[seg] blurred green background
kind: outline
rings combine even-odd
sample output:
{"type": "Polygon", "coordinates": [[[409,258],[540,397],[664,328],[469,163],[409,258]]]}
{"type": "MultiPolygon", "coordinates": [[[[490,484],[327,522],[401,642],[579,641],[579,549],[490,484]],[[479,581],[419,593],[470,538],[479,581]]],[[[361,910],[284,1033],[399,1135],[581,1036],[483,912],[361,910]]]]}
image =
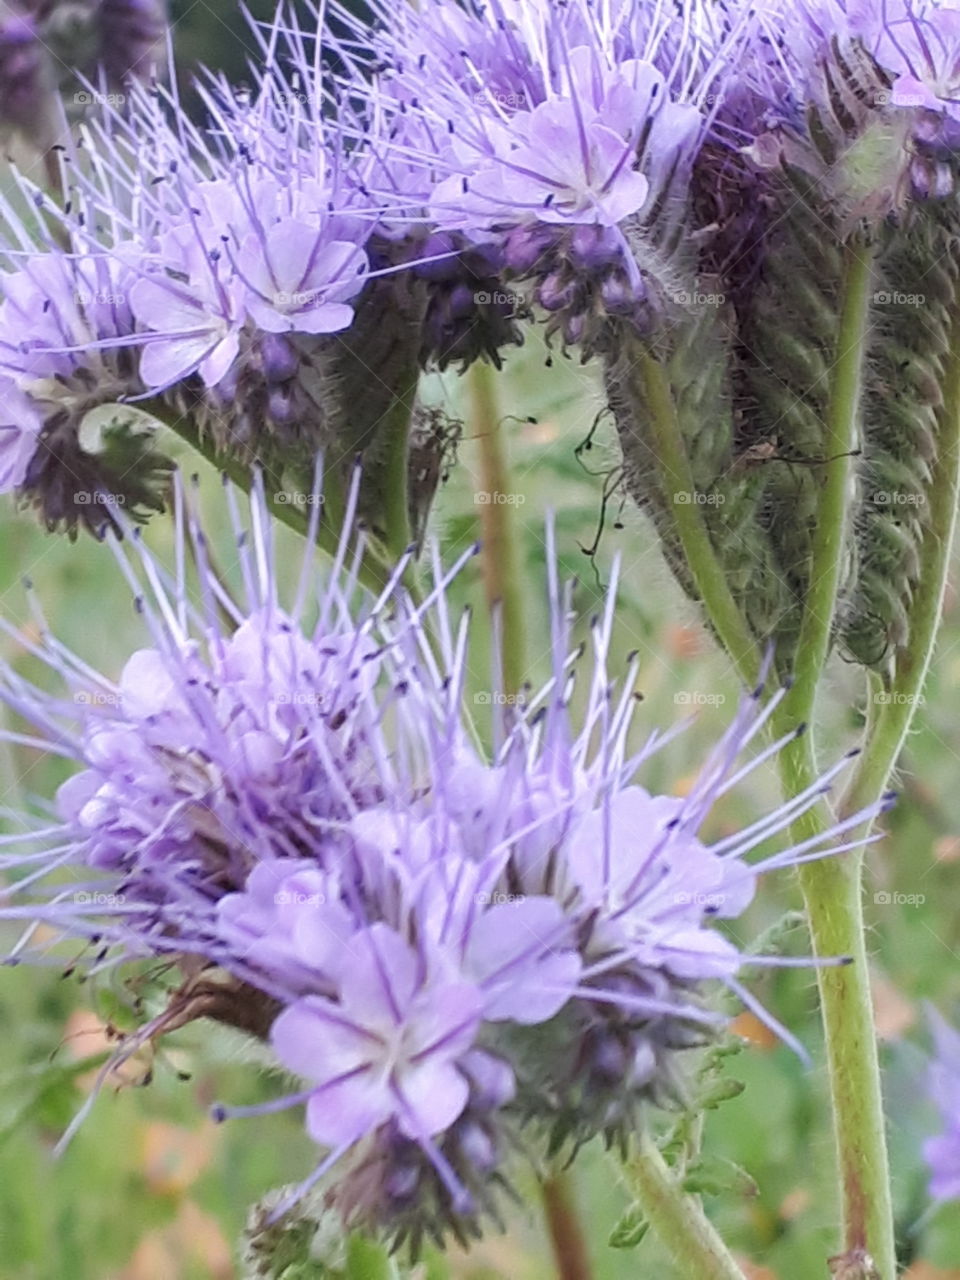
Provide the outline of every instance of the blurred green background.
{"type": "MultiPolygon", "coordinates": [[[[125,1006],[124,991],[105,980],[94,990],[58,970],[0,969],[0,1276],[5,1280],[197,1280],[239,1275],[235,1246],[248,1206],[273,1187],[304,1177],[315,1159],[296,1112],[215,1126],[205,1117],[212,1100],[252,1101],[270,1089],[238,1039],[205,1023],[175,1035],[159,1060],[132,1062],[124,1088],[111,1082],[64,1158],[54,1161],[51,1148],[90,1090],[90,1061],[106,1049],[105,1027],[125,1006]]],[[[637,737],[699,712],[696,722],[653,760],[643,780],[654,789],[682,791],[734,708],[738,686],[666,570],[644,519],[612,501],[596,555],[588,557],[600,520],[604,482],[617,463],[610,428],[601,420],[590,449],[580,450],[603,403],[593,372],[549,353],[535,333],[496,381],[499,429],[509,453],[513,516],[521,554],[531,675],[546,674],[543,518],[554,510],[563,573],[575,580],[580,634],[601,601],[614,554],[624,561],[613,665],[616,673],[634,648],[641,653],[637,737]]],[[[952,594],[922,714],[903,761],[900,802],[885,822],[887,837],[870,851],[867,896],[878,1025],[881,1031],[902,1254],[912,1280],[960,1278],[960,1213],[953,1205],[928,1218],[920,1144],[936,1123],[924,1097],[923,1000],[960,1015],[960,611],[952,594]]],[[[745,1168],[758,1190],[721,1193],[709,1200],[710,1211],[756,1280],[810,1280],[824,1275],[837,1210],[813,974],[804,970],[761,974],[751,985],[769,1009],[807,1044],[816,1065],[810,1070],[749,1017],[739,1023],[748,1045],[726,1068],[747,1089],[707,1117],[706,1149],[745,1168]]],[[[47,536],[6,498],[0,504],[0,613],[18,627],[33,628],[21,579],[29,574],[55,634],[112,677],[147,636],[107,546],[47,536]]],[[[636,1250],[609,1250],[605,1242],[629,1200],[602,1150],[587,1150],[572,1175],[595,1252],[597,1280],[681,1280],[649,1235],[636,1250]]],[[[450,559],[479,535],[481,478],[478,433],[491,425],[473,416],[469,381],[450,375],[429,379],[424,394],[465,423],[460,459],[436,504],[432,527],[450,559]]],[[[470,1280],[540,1280],[553,1274],[533,1188],[522,1184],[529,1209],[513,1211],[510,1230],[453,1259],[452,1274],[470,1280]]],[[[235,4],[175,4],[182,56],[229,68],[240,78],[252,48],[235,4]]],[[[53,792],[63,769],[19,747],[0,753],[0,807],[14,809],[53,792]]],[[[826,678],[823,704],[834,758],[854,741],[863,716],[859,673],[837,661],[826,678]]],[[[731,831],[777,803],[776,780],[760,770],[714,811],[710,835],[731,831]]],[[[477,607],[471,681],[476,691],[489,687],[489,653],[479,563],[471,563],[451,589],[454,603],[477,607]]],[[[800,901],[791,873],[771,877],[735,935],[745,945],[800,901]]],[[[232,572],[218,479],[200,466],[208,521],[221,537],[221,561],[232,572]]],[[[171,560],[171,522],[160,518],[145,536],[160,557],[171,560]]],[[[296,538],[283,532],[280,559],[292,578],[296,568],[296,538]]],[[[37,669],[4,637],[0,652],[32,675],[37,669]]],[[[790,938],[790,950],[803,954],[808,944],[801,931],[790,938]]],[[[199,465],[172,441],[188,472],[199,465]]],[[[0,930],[0,952],[14,939],[0,930]]]]}

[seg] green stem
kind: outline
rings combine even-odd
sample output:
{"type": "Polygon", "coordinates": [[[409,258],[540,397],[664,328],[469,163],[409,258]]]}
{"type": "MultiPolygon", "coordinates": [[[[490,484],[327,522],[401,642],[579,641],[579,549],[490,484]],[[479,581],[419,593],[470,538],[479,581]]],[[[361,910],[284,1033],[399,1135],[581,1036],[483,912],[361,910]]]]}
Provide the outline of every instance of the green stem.
{"type": "Polygon", "coordinates": [[[384,507],[385,544],[394,559],[400,559],[413,540],[410,518],[409,491],[409,444],[411,420],[419,379],[419,368],[408,371],[406,384],[397,396],[390,410],[378,428],[383,444],[382,471],[380,477],[384,507]]]}
{"type": "MultiPolygon", "coordinates": [[[[793,715],[795,722],[809,719],[813,710],[816,692],[830,649],[836,605],[843,570],[848,529],[849,496],[852,483],[853,454],[859,444],[859,410],[869,327],[872,256],[858,241],[848,248],[838,340],[824,443],[825,462],[821,468],[821,489],[811,554],[810,584],[805,601],[794,671],[794,685],[787,703],[787,716],[793,715]]],[[[794,750],[811,753],[809,738],[794,750]]]]}
{"type": "Polygon", "coordinates": [[[757,648],[729,587],[723,568],[717,558],[699,507],[695,501],[696,489],[667,376],[660,362],[644,349],[638,356],[637,365],[649,411],[653,447],[661,472],[666,500],[672,503],[672,521],[703,605],[721,643],[746,682],[751,685],[756,679],[760,664],[757,648]]]}
{"type": "Polygon", "coordinates": [[[626,1163],[625,1171],[631,1189],[664,1247],[668,1250],[683,1280],[744,1280],[744,1274],[705,1214],[698,1198],[684,1192],[653,1139],[643,1132],[638,1139],[637,1148],[626,1163]]]}
{"type": "MultiPolygon", "coordinates": [[[[895,1280],[896,1266],[884,1116],[862,912],[862,855],[858,852],[813,862],[798,869],[815,953],[819,957],[849,956],[850,965],[817,969],[841,1187],[845,1256],[851,1259],[869,1256],[882,1280],[895,1280]]],[[[856,446],[862,377],[866,354],[873,260],[857,242],[848,248],[837,356],[831,390],[821,494],[812,553],[811,581],[802,621],[793,688],[778,710],[776,726],[784,732],[813,718],[818,685],[828,655],[843,565],[852,451],[856,446]]],[[[779,754],[784,796],[788,799],[816,783],[819,773],[811,733],[796,738],[779,754]]],[[[834,820],[823,804],[803,814],[791,828],[796,843],[823,834],[834,820]]]]}
{"type": "Polygon", "coordinates": [[[516,527],[516,504],[508,500],[516,497],[509,489],[509,472],[498,410],[493,368],[479,360],[471,367],[470,384],[475,432],[479,448],[484,501],[480,505],[482,536],[482,564],[487,602],[494,616],[499,616],[502,651],[502,675],[505,693],[517,694],[527,676],[525,652],[524,600],[517,550],[516,527]]]}
{"type": "Polygon", "coordinates": [[[591,1280],[592,1270],[586,1240],[577,1213],[568,1174],[558,1173],[542,1182],[541,1189],[547,1226],[552,1246],[557,1273],[559,1280],[591,1280]]]}
{"type": "Polygon", "coordinates": [[[849,815],[875,801],[886,789],[918,708],[935,647],[942,611],[960,503],[960,316],[954,323],[953,341],[944,386],[944,404],[937,455],[929,488],[929,520],[922,551],[920,579],[914,596],[908,646],[897,654],[895,674],[890,689],[873,693],[872,722],[858,768],[843,801],[842,810],[849,815]]]}

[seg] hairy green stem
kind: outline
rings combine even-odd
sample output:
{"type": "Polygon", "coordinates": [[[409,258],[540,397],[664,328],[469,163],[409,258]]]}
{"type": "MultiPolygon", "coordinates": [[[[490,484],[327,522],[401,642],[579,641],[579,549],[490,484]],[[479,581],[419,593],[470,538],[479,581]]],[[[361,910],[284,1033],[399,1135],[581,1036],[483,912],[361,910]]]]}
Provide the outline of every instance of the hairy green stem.
{"type": "MultiPolygon", "coordinates": [[[[817,687],[830,649],[837,599],[843,572],[849,526],[848,514],[854,454],[859,442],[859,411],[869,328],[872,255],[858,240],[848,249],[836,360],[834,365],[824,443],[825,462],[821,469],[821,489],[811,554],[810,584],[804,607],[794,671],[794,684],[787,702],[787,714],[804,721],[812,714],[817,687]]],[[[794,750],[810,753],[809,739],[794,750]]]]}
{"type": "MultiPolygon", "coordinates": [[[[849,965],[817,969],[841,1188],[845,1258],[875,1267],[881,1280],[894,1280],[896,1272],[892,1207],[879,1063],[874,1026],[862,908],[862,853],[854,852],[808,864],[798,869],[815,953],[820,958],[848,956],[849,965]]],[[[860,399],[869,324],[872,257],[861,242],[848,247],[839,335],[831,389],[821,493],[813,547],[810,590],[805,605],[795,669],[795,683],[774,717],[783,732],[812,719],[820,678],[829,652],[848,529],[848,494],[851,477],[851,453],[857,446],[860,399]]],[[[819,772],[811,733],[796,738],[779,754],[784,797],[789,798],[815,784],[819,772]]],[[[797,843],[824,833],[834,820],[824,804],[802,814],[791,830],[797,843]]]]}
{"type": "Polygon", "coordinates": [[[730,590],[724,570],[716,555],[699,506],[694,500],[696,488],[667,376],[660,362],[648,352],[642,350],[636,364],[643,383],[645,399],[649,407],[653,449],[660,467],[664,493],[669,502],[672,494],[672,521],[689,569],[708,616],[722,645],[747,683],[754,683],[759,669],[759,656],[753,638],[730,590]]]}
{"type": "Polygon", "coordinates": [[[944,403],[937,454],[929,490],[929,519],[921,554],[921,575],[913,598],[909,646],[898,652],[894,677],[890,689],[874,691],[865,748],[842,804],[843,813],[851,814],[876,800],[887,787],[917,710],[936,644],[960,503],[960,317],[956,318],[944,389],[944,403]]]}
{"type": "Polygon", "coordinates": [[[383,442],[381,483],[384,508],[385,545],[394,558],[399,559],[412,542],[409,498],[409,446],[411,422],[419,379],[419,368],[415,366],[406,372],[405,384],[378,428],[378,432],[383,442]]]}
{"type": "Polygon", "coordinates": [[[652,1138],[645,1131],[637,1138],[637,1146],[624,1167],[628,1183],[663,1246],[667,1249],[684,1280],[744,1280],[744,1274],[704,1212],[699,1198],[685,1192],[652,1138]]]}
{"type": "Polygon", "coordinates": [[[516,535],[516,504],[510,500],[508,464],[502,436],[494,381],[495,373],[488,363],[478,361],[472,367],[470,377],[474,432],[478,442],[484,498],[480,505],[482,533],[482,565],[487,601],[492,612],[499,617],[502,652],[502,677],[506,693],[517,694],[527,676],[525,649],[524,604],[516,535]]]}

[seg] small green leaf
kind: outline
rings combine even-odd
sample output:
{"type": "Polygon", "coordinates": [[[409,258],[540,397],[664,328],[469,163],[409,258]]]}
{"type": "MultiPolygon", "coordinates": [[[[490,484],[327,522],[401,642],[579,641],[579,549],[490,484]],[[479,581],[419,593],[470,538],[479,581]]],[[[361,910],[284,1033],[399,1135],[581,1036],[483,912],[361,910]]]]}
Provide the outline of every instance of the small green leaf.
{"type": "Polygon", "coordinates": [[[639,1205],[635,1205],[626,1211],[612,1230],[608,1240],[609,1247],[620,1249],[636,1248],[642,1241],[648,1232],[650,1224],[643,1210],[639,1205]]]}

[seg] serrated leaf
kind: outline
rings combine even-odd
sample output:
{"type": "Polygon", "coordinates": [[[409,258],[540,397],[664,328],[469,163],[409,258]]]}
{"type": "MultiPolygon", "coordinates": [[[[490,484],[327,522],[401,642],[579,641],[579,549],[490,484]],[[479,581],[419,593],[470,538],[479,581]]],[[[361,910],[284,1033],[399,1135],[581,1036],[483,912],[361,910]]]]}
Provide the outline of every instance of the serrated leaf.
{"type": "Polygon", "coordinates": [[[650,1224],[643,1210],[639,1205],[635,1205],[626,1211],[611,1232],[608,1241],[610,1247],[618,1249],[636,1248],[642,1241],[648,1232],[650,1224]]]}

